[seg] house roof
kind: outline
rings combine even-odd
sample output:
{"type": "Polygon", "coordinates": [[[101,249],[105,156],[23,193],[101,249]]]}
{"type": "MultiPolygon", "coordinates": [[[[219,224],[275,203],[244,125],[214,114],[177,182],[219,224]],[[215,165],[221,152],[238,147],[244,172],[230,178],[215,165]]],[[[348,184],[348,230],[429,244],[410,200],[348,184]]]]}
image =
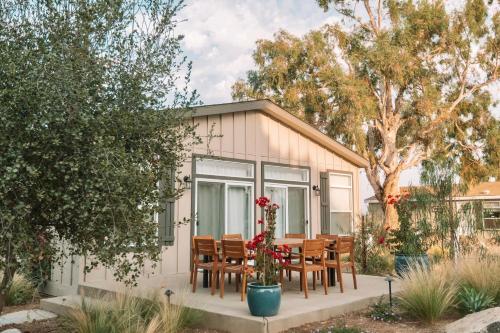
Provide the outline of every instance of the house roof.
{"type": "MultiPolygon", "coordinates": [[[[493,182],[482,182],[472,186],[468,189],[466,193],[460,194],[453,197],[453,200],[459,201],[464,200],[479,200],[496,199],[500,199],[500,181],[493,182]]],[[[375,196],[373,196],[366,199],[365,200],[366,203],[379,203],[375,196]]],[[[411,187],[400,187],[400,193],[402,194],[409,193],[411,187]]],[[[420,187],[418,186],[414,186],[415,188],[420,187]]]]}
{"type": "Polygon", "coordinates": [[[208,105],[193,108],[193,117],[197,117],[248,111],[254,110],[261,111],[291,128],[345,159],[360,168],[368,166],[368,161],[360,155],[324,134],[320,131],[285,110],[268,99],[258,100],[219,104],[208,105]]]}

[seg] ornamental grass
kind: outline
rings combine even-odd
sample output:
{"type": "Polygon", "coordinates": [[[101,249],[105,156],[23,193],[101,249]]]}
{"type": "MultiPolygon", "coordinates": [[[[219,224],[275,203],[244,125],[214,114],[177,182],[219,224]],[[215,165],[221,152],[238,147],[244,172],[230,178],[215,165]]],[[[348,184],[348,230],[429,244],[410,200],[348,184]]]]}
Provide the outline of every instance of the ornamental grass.
{"type": "Polygon", "coordinates": [[[456,302],[456,295],[458,290],[456,281],[450,272],[453,272],[452,266],[448,263],[444,263],[427,268],[417,265],[403,274],[401,281],[401,290],[399,298],[399,304],[408,314],[427,323],[432,323],[441,318],[449,311],[453,308],[456,302]]]}
{"type": "Polygon", "coordinates": [[[32,302],[37,296],[38,298],[38,293],[32,282],[22,275],[16,274],[13,279],[12,283],[6,294],[5,303],[8,306],[12,306],[26,304],[32,302]]]}
{"type": "Polygon", "coordinates": [[[495,300],[496,304],[500,304],[500,259],[496,258],[492,258],[480,260],[476,258],[467,258],[460,261],[457,265],[457,277],[462,288],[471,288],[488,296],[495,300]]]}
{"type": "Polygon", "coordinates": [[[65,319],[68,327],[72,332],[83,333],[174,333],[182,331],[185,327],[196,322],[200,314],[181,305],[171,305],[162,297],[158,295],[152,295],[147,298],[141,298],[133,296],[129,293],[125,293],[103,298],[103,299],[82,302],[81,306],[69,312],[65,319]]]}

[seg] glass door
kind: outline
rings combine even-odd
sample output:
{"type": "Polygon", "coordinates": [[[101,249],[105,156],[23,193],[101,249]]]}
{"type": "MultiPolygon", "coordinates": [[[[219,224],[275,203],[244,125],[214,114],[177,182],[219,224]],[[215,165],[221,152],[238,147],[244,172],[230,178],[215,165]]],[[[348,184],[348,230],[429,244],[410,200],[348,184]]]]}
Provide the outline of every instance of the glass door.
{"type": "Polygon", "coordinates": [[[307,234],[307,189],[303,187],[288,187],[288,226],[287,233],[303,233],[307,234]]]}
{"type": "Polygon", "coordinates": [[[231,184],[230,182],[227,186],[227,204],[226,233],[235,234],[241,234],[244,239],[250,239],[252,232],[251,227],[253,223],[252,212],[252,204],[253,206],[252,197],[252,186],[243,184],[231,184]]]}
{"type": "Polygon", "coordinates": [[[197,182],[196,223],[196,234],[201,235],[212,235],[216,239],[221,239],[221,237],[224,232],[224,221],[225,211],[224,207],[225,199],[225,184],[219,182],[199,181],[197,182]]]}
{"type": "Polygon", "coordinates": [[[285,234],[286,230],[287,208],[286,198],[287,194],[286,195],[287,190],[286,186],[271,185],[269,186],[265,186],[265,190],[264,192],[266,197],[270,199],[272,203],[278,204],[280,208],[277,210],[276,223],[275,238],[283,238],[285,234]]]}

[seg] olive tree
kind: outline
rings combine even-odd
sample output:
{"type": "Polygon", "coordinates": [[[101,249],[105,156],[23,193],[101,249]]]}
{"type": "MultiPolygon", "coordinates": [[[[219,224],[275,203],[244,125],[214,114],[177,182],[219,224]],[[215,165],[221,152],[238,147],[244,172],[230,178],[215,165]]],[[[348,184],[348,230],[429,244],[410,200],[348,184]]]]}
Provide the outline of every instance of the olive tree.
{"type": "Polygon", "coordinates": [[[196,92],[188,89],[191,65],[182,54],[180,45],[182,37],[175,32],[177,11],[183,6],[182,1],[129,0],[117,1],[50,0],[40,1],[5,0],[0,2],[0,270],[0,312],[14,274],[26,265],[32,265],[45,260],[57,261],[65,255],[92,255],[86,269],[92,269],[98,262],[114,270],[117,279],[133,284],[146,260],[156,261],[159,256],[157,225],[151,217],[161,210],[165,198],[178,196],[183,189],[173,187],[174,170],[182,165],[190,146],[198,140],[190,123],[186,121],[186,112],[197,100],[196,92]],[[58,243],[65,242],[65,253],[61,252],[58,243]],[[161,181],[168,185],[160,188],[161,181]]]}

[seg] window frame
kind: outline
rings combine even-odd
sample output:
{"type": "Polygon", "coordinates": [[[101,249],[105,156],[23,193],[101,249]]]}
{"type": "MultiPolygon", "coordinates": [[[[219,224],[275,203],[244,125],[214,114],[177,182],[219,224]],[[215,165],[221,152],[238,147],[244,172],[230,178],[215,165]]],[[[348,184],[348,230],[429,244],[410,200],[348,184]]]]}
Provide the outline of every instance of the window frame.
{"type": "MultiPolygon", "coordinates": [[[[271,162],[261,161],[261,191],[262,195],[265,195],[265,190],[266,186],[285,187],[286,189],[286,198],[285,196],[287,210],[285,218],[285,226],[284,233],[288,232],[289,225],[288,212],[288,187],[301,187],[306,188],[306,201],[305,205],[306,215],[306,223],[305,232],[308,239],[312,233],[311,212],[311,168],[308,166],[295,165],[271,162]],[[274,166],[286,168],[291,168],[302,169],[307,170],[308,176],[308,181],[292,181],[272,179],[266,178],[265,171],[265,166],[274,166]]],[[[264,215],[262,209],[262,217],[264,215]]]]}
{"type": "Polygon", "coordinates": [[[485,218],[484,213],[485,213],[485,209],[500,211],[500,199],[495,199],[497,200],[484,200],[482,204],[482,217],[483,229],[489,231],[495,231],[500,230],[500,227],[494,228],[487,228],[485,225],[485,219],[497,220],[500,221],[500,218],[485,218]],[[485,203],[489,203],[491,202],[495,202],[499,203],[499,206],[497,207],[489,208],[485,208],[484,205],[485,203]]]}
{"type": "Polygon", "coordinates": [[[352,233],[354,230],[354,177],[353,173],[348,171],[334,170],[328,170],[328,182],[329,187],[328,191],[329,199],[329,204],[330,224],[329,228],[331,228],[332,220],[331,213],[351,213],[350,224],[350,228],[349,232],[352,233]],[[333,210],[331,205],[332,195],[331,188],[350,189],[350,196],[351,202],[350,200],[351,209],[350,211],[342,210],[333,210]],[[333,182],[332,181],[332,175],[344,176],[348,176],[350,179],[350,186],[343,186],[339,185],[335,186],[332,186],[333,182]]]}
{"type": "Polygon", "coordinates": [[[197,185],[199,180],[204,181],[224,183],[224,191],[225,195],[224,202],[224,233],[227,229],[227,190],[228,184],[249,185],[251,186],[252,192],[250,199],[251,218],[250,219],[250,238],[255,235],[256,227],[256,214],[254,202],[256,197],[256,169],[257,161],[223,157],[193,153],[191,158],[192,178],[191,201],[191,220],[195,223],[191,223],[191,236],[196,235],[198,227],[197,222],[197,185]],[[253,178],[226,176],[199,174],[196,169],[196,162],[200,159],[206,159],[226,161],[247,164],[251,164],[253,169],[253,178]]]}

